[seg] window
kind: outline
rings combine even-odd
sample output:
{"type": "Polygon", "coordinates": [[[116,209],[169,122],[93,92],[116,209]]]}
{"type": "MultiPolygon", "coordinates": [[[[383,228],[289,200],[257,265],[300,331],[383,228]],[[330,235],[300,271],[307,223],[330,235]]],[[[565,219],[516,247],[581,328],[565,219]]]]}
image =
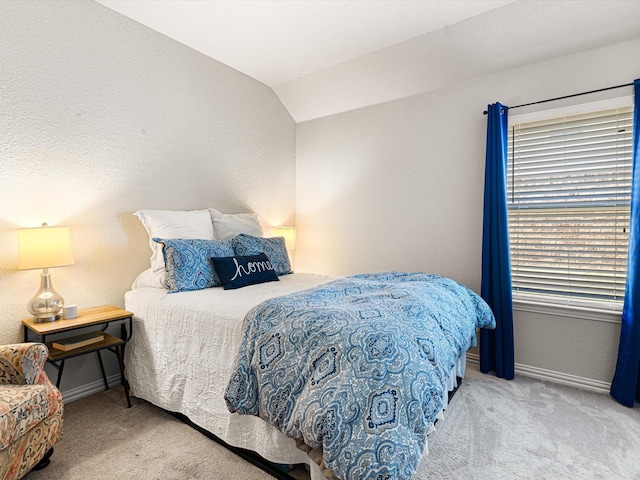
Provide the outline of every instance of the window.
{"type": "Polygon", "coordinates": [[[580,113],[548,115],[548,118],[522,121],[523,115],[509,121],[507,195],[513,288],[514,294],[530,294],[545,300],[579,303],[583,300],[623,302],[626,276],[631,183],[633,106],[624,106],[580,113]]]}

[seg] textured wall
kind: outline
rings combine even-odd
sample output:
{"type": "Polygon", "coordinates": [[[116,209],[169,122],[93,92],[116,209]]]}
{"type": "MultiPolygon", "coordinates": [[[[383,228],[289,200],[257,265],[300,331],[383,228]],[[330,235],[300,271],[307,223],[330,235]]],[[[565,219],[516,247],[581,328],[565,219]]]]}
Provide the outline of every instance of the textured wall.
{"type": "MultiPolygon", "coordinates": [[[[269,87],[91,1],[0,1],[0,301],[4,309],[0,321],[0,344],[21,340],[20,320],[28,315],[25,306],[39,285],[39,271],[17,271],[17,228],[45,223],[70,226],[77,264],[52,270],[53,284],[69,303],[76,303],[80,308],[105,304],[123,305],[123,295],[137,274],[147,267],[150,253],[144,228],[131,213],[142,208],[183,209],[214,207],[227,212],[255,210],[266,224],[277,225],[294,220],[295,124],[269,87]]],[[[69,361],[62,386],[63,390],[92,378],[94,357],[69,361]]]]}
{"type": "MultiPolygon", "coordinates": [[[[425,271],[450,276],[479,292],[480,287],[483,190],[486,118],[482,113],[488,103],[499,101],[506,105],[514,105],[631,82],[640,75],[637,59],[640,39],[617,45],[527,66],[425,94],[298,124],[297,129],[296,225],[298,229],[297,269],[340,275],[392,269],[425,271]]],[[[527,366],[556,371],[603,382],[610,382],[618,344],[619,323],[585,321],[575,317],[554,317],[516,312],[516,361],[527,366]],[[570,335],[577,328],[581,335],[570,335]]],[[[630,87],[597,96],[583,97],[565,102],[586,102],[634,93],[630,87]]],[[[562,106],[563,101],[536,107],[540,109],[562,106]]],[[[526,114],[527,108],[512,111],[526,114]]]]}

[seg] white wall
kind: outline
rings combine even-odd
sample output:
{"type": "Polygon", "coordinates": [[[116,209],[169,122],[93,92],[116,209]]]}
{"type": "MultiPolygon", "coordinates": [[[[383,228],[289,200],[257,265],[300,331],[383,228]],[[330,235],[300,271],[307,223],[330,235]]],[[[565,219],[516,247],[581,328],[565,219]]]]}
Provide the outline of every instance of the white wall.
{"type": "MultiPolygon", "coordinates": [[[[0,8],[0,303],[4,307],[0,322],[0,344],[22,340],[21,320],[27,316],[26,304],[39,285],[39,271],[17,271],[17,228],[48,224],[71,226],[76,265],[52,270],[53,285],[69,303],[76,303],[81,308],[106,304],[123,305],[123,297],[137,274],[147,267],[150,253],[144,228],[132,214],[139,209],[186,209],[214,207],[227,212],[256,211],[267,225],[291,224],[294,217],[295,147],[295,123],[269,87],[91,1],[1,1],[0,8]]],[[[68,360],[61,387],[64,391],[100,378],[95,356],[68,360]]],[[[112,361],[108,374],[116,371],[112,361]]]]}
{"type": "MultiPolygon", "coordinates": [[[[404,99],[298,124],[297,128],[296,221],[298,232],[297,269],[341,275],[392,269],[423,271],[449,276],[478,291],[480,287],[482,216],[486,116],[481,115],[487,104],[499,101],[506,105],[515,105],[630,82],[640,74],[637,62],[640,39],[547,61],[404,99]]],[[[610,382],[615,362],[620,322],[587,321],[579,318],[515,311],[516,362],[531,373],[559,372],[563,375],[579,377],[575,382],[602,388],[602,382],[610,382]]],[[[632,94],[631,87],[604,94],[548,104],[537,109],[632,94]]],[[[512,110],[522,114],[534,108],[512,110]]]]}

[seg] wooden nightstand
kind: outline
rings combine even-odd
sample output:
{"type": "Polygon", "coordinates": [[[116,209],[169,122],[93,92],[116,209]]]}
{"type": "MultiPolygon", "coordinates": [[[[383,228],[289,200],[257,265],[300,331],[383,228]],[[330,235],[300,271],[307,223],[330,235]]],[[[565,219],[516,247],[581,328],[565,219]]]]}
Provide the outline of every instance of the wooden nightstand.
{"type": "Polygon", "coordinates": [[[57,320],[52,322],[35,323],[32,317],[22,320],[25,342],[36,341],[46,344],[49,349],[48,362],[59,370],[55,387],[59,387],[63,372],[66,359],[83,355],[93,352],[97,353],[103,378],[105,389],[109,389],[100,351],[107,350],[115,354],[118,360],[121,376],[121,382],[124,387],[128,406],[131,407],[128,383],[124,376],[124,349],[132,334],[132,321],[133,313],[114,306],[101,306],[78,311],[78,318],[57,320]],[[54,348],[53,343],[72,336],[72,330],[84,329],[88,327],[95,327],[104,338],[98,342],[65,351],[54,348]],[[120,338],[104,332],[108,325],[120,321],[120,338]],[[49,335],[56,335],[55,339],[47,341],[49,335]],[[36,339],[29,340],[30,334],[36,339]],[[63,333],[67,335],[57,335],[63,333]]]}

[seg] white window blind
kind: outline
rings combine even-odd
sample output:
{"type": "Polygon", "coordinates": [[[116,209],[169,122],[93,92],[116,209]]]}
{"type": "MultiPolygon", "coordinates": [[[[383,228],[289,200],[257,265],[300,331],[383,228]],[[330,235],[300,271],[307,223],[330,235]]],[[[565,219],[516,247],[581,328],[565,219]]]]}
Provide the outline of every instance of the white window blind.
{"type": "Polygon", "coordinates": [[[521,293],[558,296],[567,298],[615,301],[623,301],[626,276],[631,175],[633,107],[629,106],[510,125],[508,148],[508,209],[513,291],[521,293]]]}

